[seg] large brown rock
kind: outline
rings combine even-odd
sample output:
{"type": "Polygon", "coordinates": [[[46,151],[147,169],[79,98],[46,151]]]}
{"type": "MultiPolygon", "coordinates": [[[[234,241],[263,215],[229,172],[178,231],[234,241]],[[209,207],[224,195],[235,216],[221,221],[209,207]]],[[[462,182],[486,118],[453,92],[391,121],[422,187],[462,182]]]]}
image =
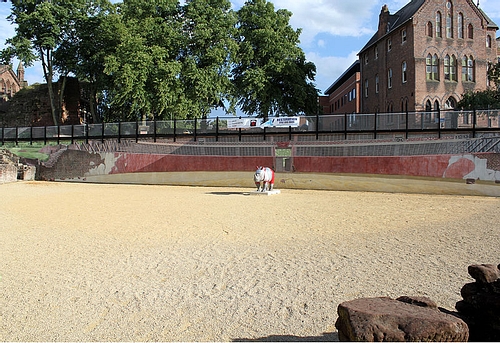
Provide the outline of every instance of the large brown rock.
{"type": "Polygon", "coordinates": [[[468,271],[470,276],[480,283],[492,283],[496,281],[496,280],[500,278],[500,271],[496,265],[490,264],[482,264],[480,265],[472,265],[468,267],[468,271]]]}
{"type": "Polygon", "coordinates": [[[469,331],[466,323],[453,315],[443,313],[432,307],[423,307],[385,297],[378,298],[365,298],[344,302],[338,306],[338,319],[335,325],[339,333],[339,340],[344,341],[468,341],[469,331]]]}

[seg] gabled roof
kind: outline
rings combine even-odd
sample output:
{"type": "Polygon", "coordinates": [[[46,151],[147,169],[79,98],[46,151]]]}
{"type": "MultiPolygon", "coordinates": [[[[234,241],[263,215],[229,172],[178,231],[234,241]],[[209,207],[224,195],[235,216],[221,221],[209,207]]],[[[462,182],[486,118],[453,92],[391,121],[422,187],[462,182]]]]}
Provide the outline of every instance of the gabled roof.
{"type": "MultiPolygon", "coordinates": [[[[374,35],[364,47],[360,50],[359,54],[366,50],[384,37],[392,32],[413,18],[413,17],[425,2],[427,0],[413,0],[402,8],[399,11],[392,15],[390,15],[389,26],[386,34],[380,37],[379,37],[377,31],[374,35]]],[[[486,14],[483,10],[471,2],[472,5],[476,7],[487,22],[487,27],[492,28],[498,30],[499,28],[486,14]]]]}
{"type": "Polygon", "coordinates": [[[327,89],[324,93],[325,94],[330,95],[349,79],[351,77],[357,72],[360,72],[360,63],[358,59],[327,89]]]}
{"type": "MultiPolygon", "coordinates": [[[[390,33],[413,18],[415,14],[420,8],[426,0],[413,0],[402,8],[399,11],[392,15],[391,14],[389,20],[388,29],[386,35],[390,33]]],[[[360,53],[362,52],[374,44],[382,38],[378,36],[378,32],[376,32],[366,45],[361,49],[360,53]]]]}

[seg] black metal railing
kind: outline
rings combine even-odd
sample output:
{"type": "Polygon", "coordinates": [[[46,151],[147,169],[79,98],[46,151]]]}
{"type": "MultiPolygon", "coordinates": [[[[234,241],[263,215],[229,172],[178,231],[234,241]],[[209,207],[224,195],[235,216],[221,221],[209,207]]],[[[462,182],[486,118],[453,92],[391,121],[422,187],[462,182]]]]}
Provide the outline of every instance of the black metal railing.
{"type": "Polygon", "coordinates": [[[0,140],[2,145],[8,142],[42,142],[46,144],[50,142],[68,142],[96,140],[119,140],[125,139],[144,140],[171,139],[175,141],[180,138],[194,140],[204,137],[212,137],[216,142],[222,137],[231,136],[241,141],[244,136],[256,136],[265,141],[269,135],[286,135],[290,141],[294,135],[308,135],[317,140],[323,135],[337,135],[347,139],[353,135],[375,139],[392,136],[396,139],[407,139],[412,135],[426,133],[440,139],[444,133],[463,134],[475,139],[478,132],[500,132],[500,110],[490,110],[486,111],[447,111],[357,114],[339,114],[308,116],[299,117],[297,126],[260,126],[240,128],[230,128],[227,123],[236,117],[220,117],[204,119],[180,120],[173,119],[164,121],[150,120],[144,121],[52,126],[2,127],[0,131],[0,140]]]}

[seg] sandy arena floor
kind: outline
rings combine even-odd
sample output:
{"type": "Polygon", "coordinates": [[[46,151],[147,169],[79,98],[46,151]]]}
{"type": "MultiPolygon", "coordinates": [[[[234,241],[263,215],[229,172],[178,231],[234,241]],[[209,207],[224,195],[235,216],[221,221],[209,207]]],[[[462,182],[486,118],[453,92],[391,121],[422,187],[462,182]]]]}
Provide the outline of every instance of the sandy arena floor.
{"type": "Polygon", "coordinates": [[[428,296],[443,307],[453,310],[463,284],[474,281],[467,275],[467,266],[477,263],[500,263],[499,246],[500,198],[351,192],[284,190],[277,196],[249,196],[251,189],[23,182],[0,185],[0,341],[137,341],[337,340],[335,325],[338,303],[362,297],[414,295],[428,296]]]}

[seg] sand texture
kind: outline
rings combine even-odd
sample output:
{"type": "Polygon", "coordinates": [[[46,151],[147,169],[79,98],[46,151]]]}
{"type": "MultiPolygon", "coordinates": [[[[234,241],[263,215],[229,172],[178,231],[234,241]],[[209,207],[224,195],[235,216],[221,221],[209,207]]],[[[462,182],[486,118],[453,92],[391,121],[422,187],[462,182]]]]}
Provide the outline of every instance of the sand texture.
{"type": "Polygon", "coordinates": [[[500,263],[499,198],[486,197],[322,191],[282,190],[281,194],[267,197],[249,196],[252,189],[61,183],[19,182],[0,185],[0,341],[137,341],[336,340],[337,307],[341,302],[363,297],[414,295],[428,296],[442,307],[453,310],[464,284],[473,281],[467,273],[468,265],[478,263],[500,263]]]}

